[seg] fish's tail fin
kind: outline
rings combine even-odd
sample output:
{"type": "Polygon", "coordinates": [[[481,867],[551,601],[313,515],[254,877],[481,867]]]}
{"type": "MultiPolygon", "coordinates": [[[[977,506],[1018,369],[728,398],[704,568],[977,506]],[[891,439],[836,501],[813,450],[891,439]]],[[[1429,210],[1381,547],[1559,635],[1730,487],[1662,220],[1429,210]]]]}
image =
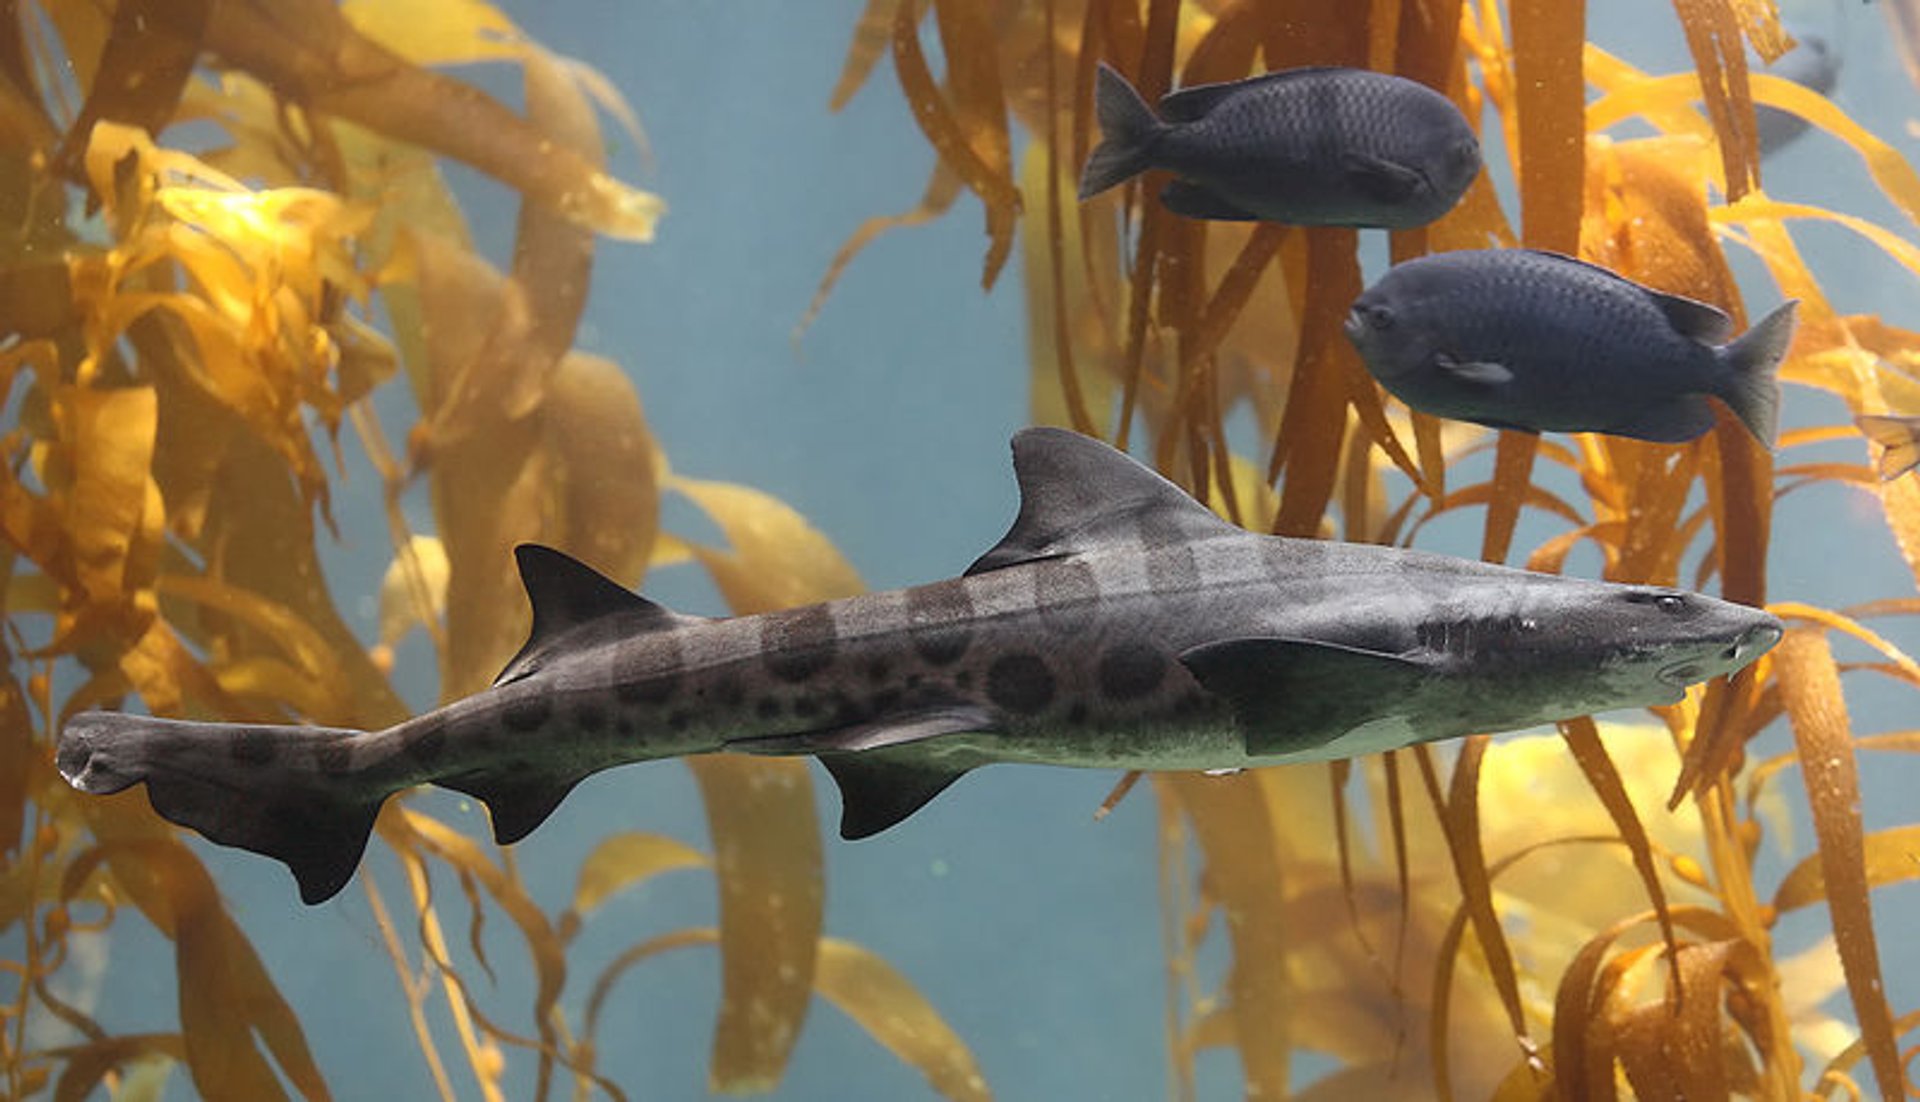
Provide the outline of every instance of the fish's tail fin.
{"type": "Polygon", "coordinates": [[[1775,374],[1791,343],[1795,328],[1797,300],[1788,300],[1723,349],[1722,357],[1729,370],[1727,381],[1720,396],[1763,445],[1772,448],[1778,428],[1779,387],[1775,374]]]}
{"type": "Polygon", "coordinates": [[[71,785],[83,791],[106,795],[145,782],[153,809],[172,822],[193,829],[213,841],[270,856],[286,864],[297,879],[303,902],[317,904],[336,894],[351,877],[363,853],[380,806],[391,790],[367,791],[348,781],[343,769],[350,740],[364,737],[364,732],[329,728],[192,722],[99,711],[81,713],[68,720],[59,737],[56,765],[71,785]]]}
{"type": "Polygon", "coordinates": [[[1897,416],[1862,414],[1854,417],[1855,422],[1866,437],[1882,447],[1878,463],[1878,474],[1883,481],[1889,481],[1920,465],[1920,418],[1897,416]]]}
{"type": "Polygon", "coordinates": [[[1078,196],[1085,200],[1121,183],[1149,167],[1149,155],[1154,139],[1168,128],[1124,76],[1105,63],[1100,63],[1096,79],[1095,110],[1103,141],[1091,152],[1083,170],[1078,196]]]}

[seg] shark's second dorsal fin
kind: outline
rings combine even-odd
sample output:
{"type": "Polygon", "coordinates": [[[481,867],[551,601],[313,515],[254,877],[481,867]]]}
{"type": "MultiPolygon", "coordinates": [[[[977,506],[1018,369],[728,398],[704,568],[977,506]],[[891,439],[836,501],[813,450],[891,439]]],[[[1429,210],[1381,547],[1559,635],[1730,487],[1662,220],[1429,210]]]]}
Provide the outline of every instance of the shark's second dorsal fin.
{"type": "Polygon", "coordinates": [[[1054,428],[1028,428],[1012,437],[1014,464],[1021,500],[1018,514],[1008,534],[965,572],[973,575],[1032,560],[1063,557],[1115,542],[1161,543],[1239,532],[1173,483],[1105,443],[1071,431],[1054,428]]]}
{"type": "Polygon", "coordinates": [[[515,547],[516,562],[532,608],[532,626],[527,642],[503,670],[494,684],[509,682],[530,673],[550,643],[584,624],[605,621],[626,635],[672,629],[696,618],[684,616],[634,593],[563,552],[539,544],[527,543],[515,547]]]}

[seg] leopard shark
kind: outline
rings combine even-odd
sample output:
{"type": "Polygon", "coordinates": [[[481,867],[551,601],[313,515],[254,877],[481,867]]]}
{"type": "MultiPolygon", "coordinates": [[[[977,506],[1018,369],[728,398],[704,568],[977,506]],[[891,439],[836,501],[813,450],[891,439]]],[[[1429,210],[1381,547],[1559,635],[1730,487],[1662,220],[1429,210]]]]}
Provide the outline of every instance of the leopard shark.
{"type": "Polygon", "coordinates": [[[1673,588],[1582,580],[1402,548],[1258,535],[1229,524],[1175,485],[1106,444],[1065,430],[1034,428],[1011,441],[1021,503],[1009,533],[958,578],[762,614],[713,619],[681,614],[639,596],[557,550],[527,543],[515,551],[533,613],[529,640],[488,689],[380,731],[187,721],[95,710],[70,717],[57,743],[57,767],[77,790],[109,794],[143,782],[156,812],[213,840],[284,861],[308,904],[329,899],[352,878],[380,806],[390,794],[426,782],[473,796],[488,806],[496,841],[509,845],[536,829],[584,776],[626,763],[721,751],[819,757],[842,793],[842,837],[867,838],[903,821],[971,769],[1002,762],[1139,770],[1212,770],[1344,758],[1474,733],[1506,731],[1617,708],[1677,703],[1689,685],[1741,669],[1781,639],[1781,623],[1768,612],[1673,588]]]}

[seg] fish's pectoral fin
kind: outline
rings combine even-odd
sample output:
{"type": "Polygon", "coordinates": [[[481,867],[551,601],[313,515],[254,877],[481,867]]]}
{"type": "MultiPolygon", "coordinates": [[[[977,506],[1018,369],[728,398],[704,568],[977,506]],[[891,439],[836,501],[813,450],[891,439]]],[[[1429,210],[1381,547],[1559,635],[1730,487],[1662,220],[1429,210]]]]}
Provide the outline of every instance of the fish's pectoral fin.
{"type": "Polygon", "coordinates": [[[526,772],[487,772],[437,779],[432,783],[466,794],[482,801],[488,809],[496,843],[509,846],[524,838],[544,822],[584,776],[558,778],[526,772]]]}
{"type": "Polygon", "coordinates": [[[1434,360],[1436,366],[1448,375],[1460,381],[1474,385],[1490,387],[1507,384],[1513,380],[1513,372],[1502,364],[1484,361],[1459,361],[1444,353],[1437,353],[1434,360]]]}
{"type": "Polygon", "coordinates": [[[1151,545],[1240,532],[1174,484],[1101,441],[1065,429],[1040,427],[1018,431],[1012,439],[1013,461],[1020,494],[1019,513],[1007,534],[964,572],[970,576],[1021,563],[1068,556],[1108,544],[1144,540],[1151,545]]]}
{"type": "Polygon", "coordinates": [[[1884,481],[1893,479],[1920,465],[1920,418],[1907,416],[1862,414],[1854,417],[1855,423],[1866,437],[1881,447],[1877,467],[1880,478],[1884,481]]]}
{"type": "Polygon", "coordinates": [[[1378,202],[1393,204],[1402,203],[1416,196],[1426,185],[1425,177],[1415,170],[1388,160],[1349,149],[1341,155],[1341,162],[1348,183],[1358,192],[1378,202]]]}
{"type": "Polygon", "coordinates": [[[1189,181],[1176,179],[1168,183],[1160,192],[1160,201],[1167,210],[1184,217],[1206,220],[1229,221],[1258,221],[1260,216],[1244,209],[1221,195],[1203,186],[1189,181]]]}
{"type": "Polygon", "coordinates": [[[1240,726],[1249,756],[1258,757],[1297,754],[1323,747],[1367,723],[1397,714],[1407,697],[1440,672],[1433,664],[1397,655],[1281,636],[1226,639],[1182,652],[1181,661],[1207,691],[1227,700],[1240,726]]]}
{"type": "Polygon", "coordinates": [[[1681,443],[1695,439],[1713,427],[1714,417],[1711,407],[1703,395],[1692,394],[1681,396],[1638,411],[1625,421],[1607,428],[1608,433],[1661,443],[1681,443]]]}
{"type": "Polygon", "coordinates": [[[859,840],[878,834],[911,816],[968,771],[899,760],[881,752],[821,753],[820,758],[841,791],[843,806],[840,831],[843,840],[859,840]]]}

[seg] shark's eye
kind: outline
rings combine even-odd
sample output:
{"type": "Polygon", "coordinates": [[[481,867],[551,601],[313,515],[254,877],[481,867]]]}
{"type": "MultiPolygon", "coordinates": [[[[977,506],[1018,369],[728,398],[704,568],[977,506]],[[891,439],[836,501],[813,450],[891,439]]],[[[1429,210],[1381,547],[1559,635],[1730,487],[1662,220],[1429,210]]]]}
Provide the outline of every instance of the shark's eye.
{"type": "Polygon", "coordinates": [[[1675,594],[1661,594],[1654,598],[1655,605],[1663,612],[1671,614],[1677,614],[1683,611],[1687,605],[1684,598],[1675,594]]]}

